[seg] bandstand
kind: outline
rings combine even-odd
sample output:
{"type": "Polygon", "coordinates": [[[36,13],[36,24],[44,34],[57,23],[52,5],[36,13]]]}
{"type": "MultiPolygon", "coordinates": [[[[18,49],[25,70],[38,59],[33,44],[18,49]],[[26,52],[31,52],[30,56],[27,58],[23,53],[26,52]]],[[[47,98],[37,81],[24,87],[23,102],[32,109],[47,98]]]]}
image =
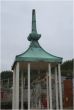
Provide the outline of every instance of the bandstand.
{"type": "MultiPolygon", "coordinates": [[[[62,60],[62,58],[60,57],[55,56],[45,51],[40,45],[38,41],[40,39],[41,35],[37,33],[36,24],[36,18],[35,11],[33,8],[32,15],[32,32],[29,34],[28,39],[30,41],[30,45],[28,49],[23,53],[19,55],[16,56],[14,63],[12,67],[13,73],[13,91],[12,108],[15,109],[19,109],[19,102],[21,102],[21,109],[24,109],[23,102],[24,104],[24,83],[23,83],[26,75],[27,77],[27,94],[28,110],[32,109],[33,110],[37,109],[41,109],[41,105],[40,105],[41,103],[39,99],[39,106],[36,106],[36,108],[31,107],[31,84],[33,84],[33,82],[31,82],[31,73],[32,75],[36,73],[38,78],[40,74],[44,74],[45,72],[46,77],[47,87],[46,91],[47,89],[47,109],[53,109],[52,96],[53,96],[52,91],[52,68],[54,69],[55,77],[55,90],[56,102],[55,100],[56,106],[56,110],[59,109],[63,109],[62,97],[62,93],[61,78],[61,72],[60,67],[62,60]],[[20,83],[21,83],[21,87],[20,87],[20,83]],[[20,89],[18,88],[22,88],[20,89]]],[[[34,99],[33,100],[34,102],[34,99]]]]}

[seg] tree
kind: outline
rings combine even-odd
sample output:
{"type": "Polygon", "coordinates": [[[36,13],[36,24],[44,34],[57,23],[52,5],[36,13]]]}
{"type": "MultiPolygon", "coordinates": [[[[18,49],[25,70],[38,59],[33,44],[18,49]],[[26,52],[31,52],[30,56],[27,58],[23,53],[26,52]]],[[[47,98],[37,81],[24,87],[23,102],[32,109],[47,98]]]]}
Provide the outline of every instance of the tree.
{"type": "Polygon", "coordinates": [[[73,72],[73,59],[71,60],[66,61],[61,65],[61,69],[62,75],[67,76],[71,76],[72,78],[73,72]]]}
{"type": "Polygon", "coordinates": [[[12,79],[13,77],[13,72],[11,71],[2,71],[1,74],[1,80],[5,79],[9,79],[7,78],[12,79]]]}

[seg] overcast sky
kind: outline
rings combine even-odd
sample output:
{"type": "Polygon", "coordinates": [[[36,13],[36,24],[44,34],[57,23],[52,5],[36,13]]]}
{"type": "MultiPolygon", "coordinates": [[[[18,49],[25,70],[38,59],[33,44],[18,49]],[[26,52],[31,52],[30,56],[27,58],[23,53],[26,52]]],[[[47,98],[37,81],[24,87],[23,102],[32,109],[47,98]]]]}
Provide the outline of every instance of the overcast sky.
{"type": "Polygon", "coordinates": [[[3,1],[1,4],[1,71],[4,70],[10,70],[15,58],[15,56],[25,51],[28,47],[30,42],[27,39],[28,36],[31,31],[32,10],[32,9],[36,9],[37,29],[38,33],[42,34],[41,35],[41,39],[39,40],[40,44],[45,50],[54,55],[61,57],[63,57],[63,61],[74,58],[73,57],[73,9],[72,2],[70,1],[45,1],[47,2],[40,1],[42,2],[36,1],[37,2],[31,1],[18,1],[14,0],[16,1],[3,1]]]}

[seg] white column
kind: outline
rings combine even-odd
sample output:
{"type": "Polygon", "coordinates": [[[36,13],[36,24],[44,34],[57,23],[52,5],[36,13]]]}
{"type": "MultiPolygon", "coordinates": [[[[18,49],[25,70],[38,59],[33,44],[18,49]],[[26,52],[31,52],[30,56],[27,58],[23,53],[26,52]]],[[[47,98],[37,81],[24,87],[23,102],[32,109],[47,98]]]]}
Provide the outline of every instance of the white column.
{"type": "Polygon", "coordinates": [[[13,88],[12,95],[12,109],[14,110],[15,109],[16,97],[15,99],[16,93],[16,72],[14,68],[13,75],[13,86],[12,90],[13,88]]]}
{"type": "Polygon", "coordinates": [[[60,64],[58,64],[58,74],[59,86],[59,97],[60,105],[60,109],[62,110],[63,108],[62,95],[62,90],[61,79],[61,75],[60,64]]]}
{"type": "Polygon", "coordinates": [[[30,63],[28,63],[28,110],[30,110],[30,63]]]}
{"type": "Polygon", "coordinates": [[[23,85],[24,82],[23,77],[23,72],[21,72],[21,110],[23,110],[23,88],[24,90],[23,85]]]}
{"type": "Polygon", "coordinates": [[[50,105],[50,109],[52,110],[52,91],[51,78],[51,65],[49,63],[48,65],[49,77],[49,97],[50,105]]]}
{"type": "Polygon", "coordinates": [[[16,99],[16,104],[15,102],[16,106],[16,109],[20,110],[19,109],[19,63],[17,61],[16,68],[16,97],[15,95],[16,99]]]}
{"type": "Polygon", "coordinates": [[[58,82],[57,75],[57,67],[55,67],[55,86],[56,98],[56,109],[58,110],[59,109],[58,96],[58,84],[57,80],[58,82]]]}
{"type": "Polygon", "coordinates": [[[47,89],[47,109],[49,109],[49,92],[48,81],[49,83],[48,77],[48,73],[46,73],[46,77],[47,89]]]}
{"type": "Polygon", "coordinates": [[[41,100],[39,98],[39,110],[41,109],[41,100]]]}

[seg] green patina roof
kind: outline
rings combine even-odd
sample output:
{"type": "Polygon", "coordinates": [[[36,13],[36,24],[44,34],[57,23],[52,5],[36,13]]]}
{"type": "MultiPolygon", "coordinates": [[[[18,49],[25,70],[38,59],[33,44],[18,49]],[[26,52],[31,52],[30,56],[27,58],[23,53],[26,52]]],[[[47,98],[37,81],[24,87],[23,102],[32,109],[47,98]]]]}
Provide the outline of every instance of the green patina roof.
{"type": "Polygon", "coordinates": [[[61,62],[62,60],[62,58],[58,57],[55,56],[50,54],[43,49],[39,44],[38,41],[32,41],[27,51],[22,54],[21,54],[17,56],[16,57],[16,61],[40,61],[53,62],[61,62]]]}
{"type": "Polygon", "coordinates": [[[32,62],[36,61],[40,61],[51,62],[60,62],[61,63],[62,62],[62,58],[60,57],[55,56],[50,54],[47,52],[39,45],[38,40],[40,39],[41,35],[37,33],[36,24],[36,19],[35,10],[33,10],[32,13],[32,32],[29,34],[28,39],[30,41],[30,45],[28,49],[27,48],[27,52],[26,50],[25,52],[21,54],[16,56],[15,62],[18,61],[34,61],[32,62]]]}

